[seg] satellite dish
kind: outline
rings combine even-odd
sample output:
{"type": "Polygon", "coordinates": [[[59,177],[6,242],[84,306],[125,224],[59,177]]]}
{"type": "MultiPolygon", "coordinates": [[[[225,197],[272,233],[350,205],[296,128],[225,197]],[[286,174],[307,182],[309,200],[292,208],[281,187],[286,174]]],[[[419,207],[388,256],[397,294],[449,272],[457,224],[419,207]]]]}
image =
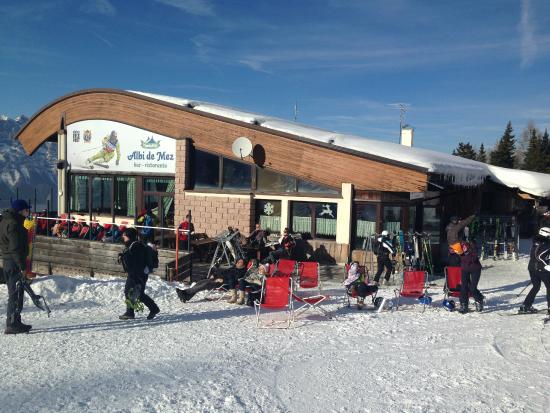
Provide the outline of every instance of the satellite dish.
{"type": "Polygon", "coordinates": [[[251,141],[246,137],[239,137],[232,143],[232,151],[235,156],[242,159],[247,156],[251,155],[253,148],[251,141]]]}

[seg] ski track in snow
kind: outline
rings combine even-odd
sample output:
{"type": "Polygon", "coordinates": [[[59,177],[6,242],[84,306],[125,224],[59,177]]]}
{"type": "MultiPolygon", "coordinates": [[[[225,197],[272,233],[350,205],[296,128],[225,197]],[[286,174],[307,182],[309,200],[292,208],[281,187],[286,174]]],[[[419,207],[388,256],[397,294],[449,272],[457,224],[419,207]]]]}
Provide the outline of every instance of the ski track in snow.
{"type": "MultiPolygon", "coordinates": [[[[14,336],[1,335],[0,411],[13,412],[303,412],[550,412],[546,383],[550,378],[549,328],[542,324],[542,314],[501,318],[519,307],[517,296],[528,278],[526,257],[516,262],[486,260],[480,286],[489,302],[486,312],[463,315],[448,312],[441,307],[443,293],[440,287],[432,288],[433,305],[424,311],[411,300],[404,300],[398,311],[377,313],[345,308],[337,281],[324,284],[334,298],[324,307],[334,312],[332,321],[314,313],[300,317],[292,329],[256,329],[253,308],[202,300],[203,293],[186,304],[180,303],[171,285],[155,278],[148,283],[148,291],[161,307],[161,314],[148,322],[141,313],[137,320],[121,321],[116,317],[123,312],[123,280],[59,276],[41,277],[32,284],[36,292],[47,297],[53,312],[49,320],[26,299],[23,320],[34,325],[31,334],[14,336]]],[[[6,286],[0,285],[0,315],[5,315],[6,286]]],[[[545,308],[543,287],[535,304],[545,308]]],[[[387,298],[394,296],[392,287],[380,291],[387,298]]]]}

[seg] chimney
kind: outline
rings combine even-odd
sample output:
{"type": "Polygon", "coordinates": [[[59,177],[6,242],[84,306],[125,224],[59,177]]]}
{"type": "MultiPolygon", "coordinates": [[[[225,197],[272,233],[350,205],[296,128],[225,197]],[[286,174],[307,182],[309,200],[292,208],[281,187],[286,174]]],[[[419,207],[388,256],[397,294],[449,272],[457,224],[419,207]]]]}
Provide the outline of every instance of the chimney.
{"type": "Polygon", "coordinates": [[[406,125],[402,127],[401,131],[400,144],[405,146],[412,147],[413,145],[413,141],[414,129],[408,125],[406,125]]]}

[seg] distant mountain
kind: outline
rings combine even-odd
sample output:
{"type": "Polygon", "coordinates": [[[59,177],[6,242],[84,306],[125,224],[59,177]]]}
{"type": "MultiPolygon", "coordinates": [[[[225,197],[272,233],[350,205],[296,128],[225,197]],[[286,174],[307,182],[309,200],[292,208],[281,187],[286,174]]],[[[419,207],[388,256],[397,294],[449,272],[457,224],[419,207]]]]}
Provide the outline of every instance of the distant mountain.
{"type": "Polygon", "coordinates": [[[57,173],[56,169],[57,155],[57,145],[53,143],[45,143],[31,156],[27,155],[19,142],[14,139],[15,135],[28,120],[26,116],[18,116],[14,120],[4,115],[0,115],[0,208],[9,207],[10,199],[15,199],[18,194],[20,198],[30,200],[33,205],[36,193],[37,205],[32,206],[37,211],[46,208],[47,200],[53,197],[54,209],[57,199],[57,173]]]}

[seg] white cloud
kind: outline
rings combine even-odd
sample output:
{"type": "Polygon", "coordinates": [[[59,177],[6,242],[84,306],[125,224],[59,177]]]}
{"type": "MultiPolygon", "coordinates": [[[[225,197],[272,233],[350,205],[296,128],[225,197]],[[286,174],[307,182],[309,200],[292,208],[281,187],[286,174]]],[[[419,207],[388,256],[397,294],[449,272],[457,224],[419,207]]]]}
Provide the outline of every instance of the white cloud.
{"type": "Polygon", "coordinates": [[[115,7],[111,4],[109,0],[94,0],[87,3],[80,8],[86,13],[93,14],[98,14],[108,16],[113,16],[117,13],[115,7]]]}
{"type": "Polygon", "coordinates": [[[213,7],[208,0],[154,0],[163,4],[177,8],[187,13],[200,16],[214,16],[214,11],[213,7]]]}
{"type": "Polygon", "coordinates": [[[537,54],[538,47],[535,35],[534,21],[531,17],[530,11],[531,5],[530,0],[521,0],[521,15],[520,22],[518,26],[518,29],[520,37],[520,48],[521,68],[527,68],[532,64],[537,54]]]}

